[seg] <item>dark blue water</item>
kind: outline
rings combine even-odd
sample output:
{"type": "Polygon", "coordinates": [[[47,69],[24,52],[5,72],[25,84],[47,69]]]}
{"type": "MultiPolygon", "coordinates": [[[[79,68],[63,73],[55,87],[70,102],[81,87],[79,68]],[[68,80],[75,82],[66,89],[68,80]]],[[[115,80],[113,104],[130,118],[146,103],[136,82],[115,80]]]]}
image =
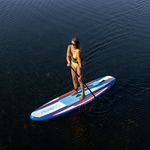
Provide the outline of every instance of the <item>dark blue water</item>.
{"type": "Polygon", "coordinates": [[[77,1],[61,0],[0,0],[0,103],[0,149],[4,150],[9,149],[70,149],[74,150],[78,149],[125,150],[150,150],[150,101],[150,48],[150,1],[146,0],[110,0],[106,1],[102,0],[75,0],[77,1]],[[70,70],[66,65],[66,52],[67,46],[73,37],[79,37],[83,57],[85,62],[84,69],[84,81],[88,82],[97,78],[109,75],[116,77],[117,81],[114,87],[109,91],[99,98],[99,101],[94,101],[62,117],[56,119],[43,122],[34,122],[30,120],[30,113],[37,108],[47,102],[73,89],[70,70]]]}

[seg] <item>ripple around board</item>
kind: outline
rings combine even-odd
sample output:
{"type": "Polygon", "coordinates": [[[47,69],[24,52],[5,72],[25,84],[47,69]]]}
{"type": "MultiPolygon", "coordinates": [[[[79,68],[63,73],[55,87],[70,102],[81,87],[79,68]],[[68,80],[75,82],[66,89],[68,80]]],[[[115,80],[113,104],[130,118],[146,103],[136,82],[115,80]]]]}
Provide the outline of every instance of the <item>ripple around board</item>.
{"type": "Polygon", "coordinates": [[[98,97],[96,101],[95,99],[93,103],[92,101],[92,103],[87,109],[88,114],[93,115],[98,115],[103,114],[108,112],[110,107],[112,103],[105,97],[98,97]]]}

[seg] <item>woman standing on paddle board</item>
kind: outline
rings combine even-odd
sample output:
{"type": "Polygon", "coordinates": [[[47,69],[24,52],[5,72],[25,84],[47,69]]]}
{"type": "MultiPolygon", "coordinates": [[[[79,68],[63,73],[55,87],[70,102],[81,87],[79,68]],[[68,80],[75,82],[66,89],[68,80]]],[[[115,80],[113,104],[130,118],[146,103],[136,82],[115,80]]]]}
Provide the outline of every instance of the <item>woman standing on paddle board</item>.
{"type": "Polygon", "coordinates": [[[75,92],[71,94],[72,97],[74,95],[78,93],[78,82],[79,82],[80,86],[81,87],[82,93],[81,97],[79,98],[79,100],[83,99],[85,97],[85,93],[84,93],[84,85],[82,81],[82,75],[83,75],[83,62],[82,62],[82,58],[81,58],[81,48],[80,49],[79,40],[77,38],[74,38],[71,40],[71,44],[70,45],[69,44],[67,50],[66,60],[67,60],[67,62],[68,63],[67,66],[71,66],[73,69],[71,69],[72,79],[73,80],[73,85],[74,85],[75,92]],[[78,74],[80,77],[77,77],[77,74],[78,74]],[[71,62],[70,62],[70,57],[71,57],[71,62]],[[74,71],[76,71],[77,72],[77,74],[74,71]],[[78,78],[78,82],[77,82],[77,78],[78,78]],[[73,69],[75,69],[73,70],[73,69]]]}

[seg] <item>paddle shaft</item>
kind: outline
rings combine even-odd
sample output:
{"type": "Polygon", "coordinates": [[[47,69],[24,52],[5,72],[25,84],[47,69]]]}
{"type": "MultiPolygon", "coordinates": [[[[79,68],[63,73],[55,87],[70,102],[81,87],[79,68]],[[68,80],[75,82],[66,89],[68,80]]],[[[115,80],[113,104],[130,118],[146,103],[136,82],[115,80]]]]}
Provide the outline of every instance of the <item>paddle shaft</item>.
{"type": "MultiPolygon", "coordinates": [[[[81,80],[83,83],[91,93],[94,97],[96,100],[97,98],[96,97],[86,84],[82,81],[84,80],[81,80]]],[[[75,72],[78,77],[80,77],[74,69],[70,66],[73,71],[75,72]]]]}

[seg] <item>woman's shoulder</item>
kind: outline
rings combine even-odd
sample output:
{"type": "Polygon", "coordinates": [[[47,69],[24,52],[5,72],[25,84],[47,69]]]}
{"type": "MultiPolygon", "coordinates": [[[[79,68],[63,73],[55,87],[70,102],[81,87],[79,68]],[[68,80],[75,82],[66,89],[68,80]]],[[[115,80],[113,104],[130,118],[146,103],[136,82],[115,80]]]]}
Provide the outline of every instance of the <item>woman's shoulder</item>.
{"type": "Polygon", "coordinates": [[[75,50],[79,53],[82,51],[79,49],[75,50]]]}
{"type": "Polygon", "coordinates": [[[71,44],[70,45],[69,43],[68,48],[71,48],[71,44]]]}
{"type": "Polygon", "coordinates": [[[76,55],[79,56],[81,55],[81,50],[79,49],[76,50],[76,55]]]}

